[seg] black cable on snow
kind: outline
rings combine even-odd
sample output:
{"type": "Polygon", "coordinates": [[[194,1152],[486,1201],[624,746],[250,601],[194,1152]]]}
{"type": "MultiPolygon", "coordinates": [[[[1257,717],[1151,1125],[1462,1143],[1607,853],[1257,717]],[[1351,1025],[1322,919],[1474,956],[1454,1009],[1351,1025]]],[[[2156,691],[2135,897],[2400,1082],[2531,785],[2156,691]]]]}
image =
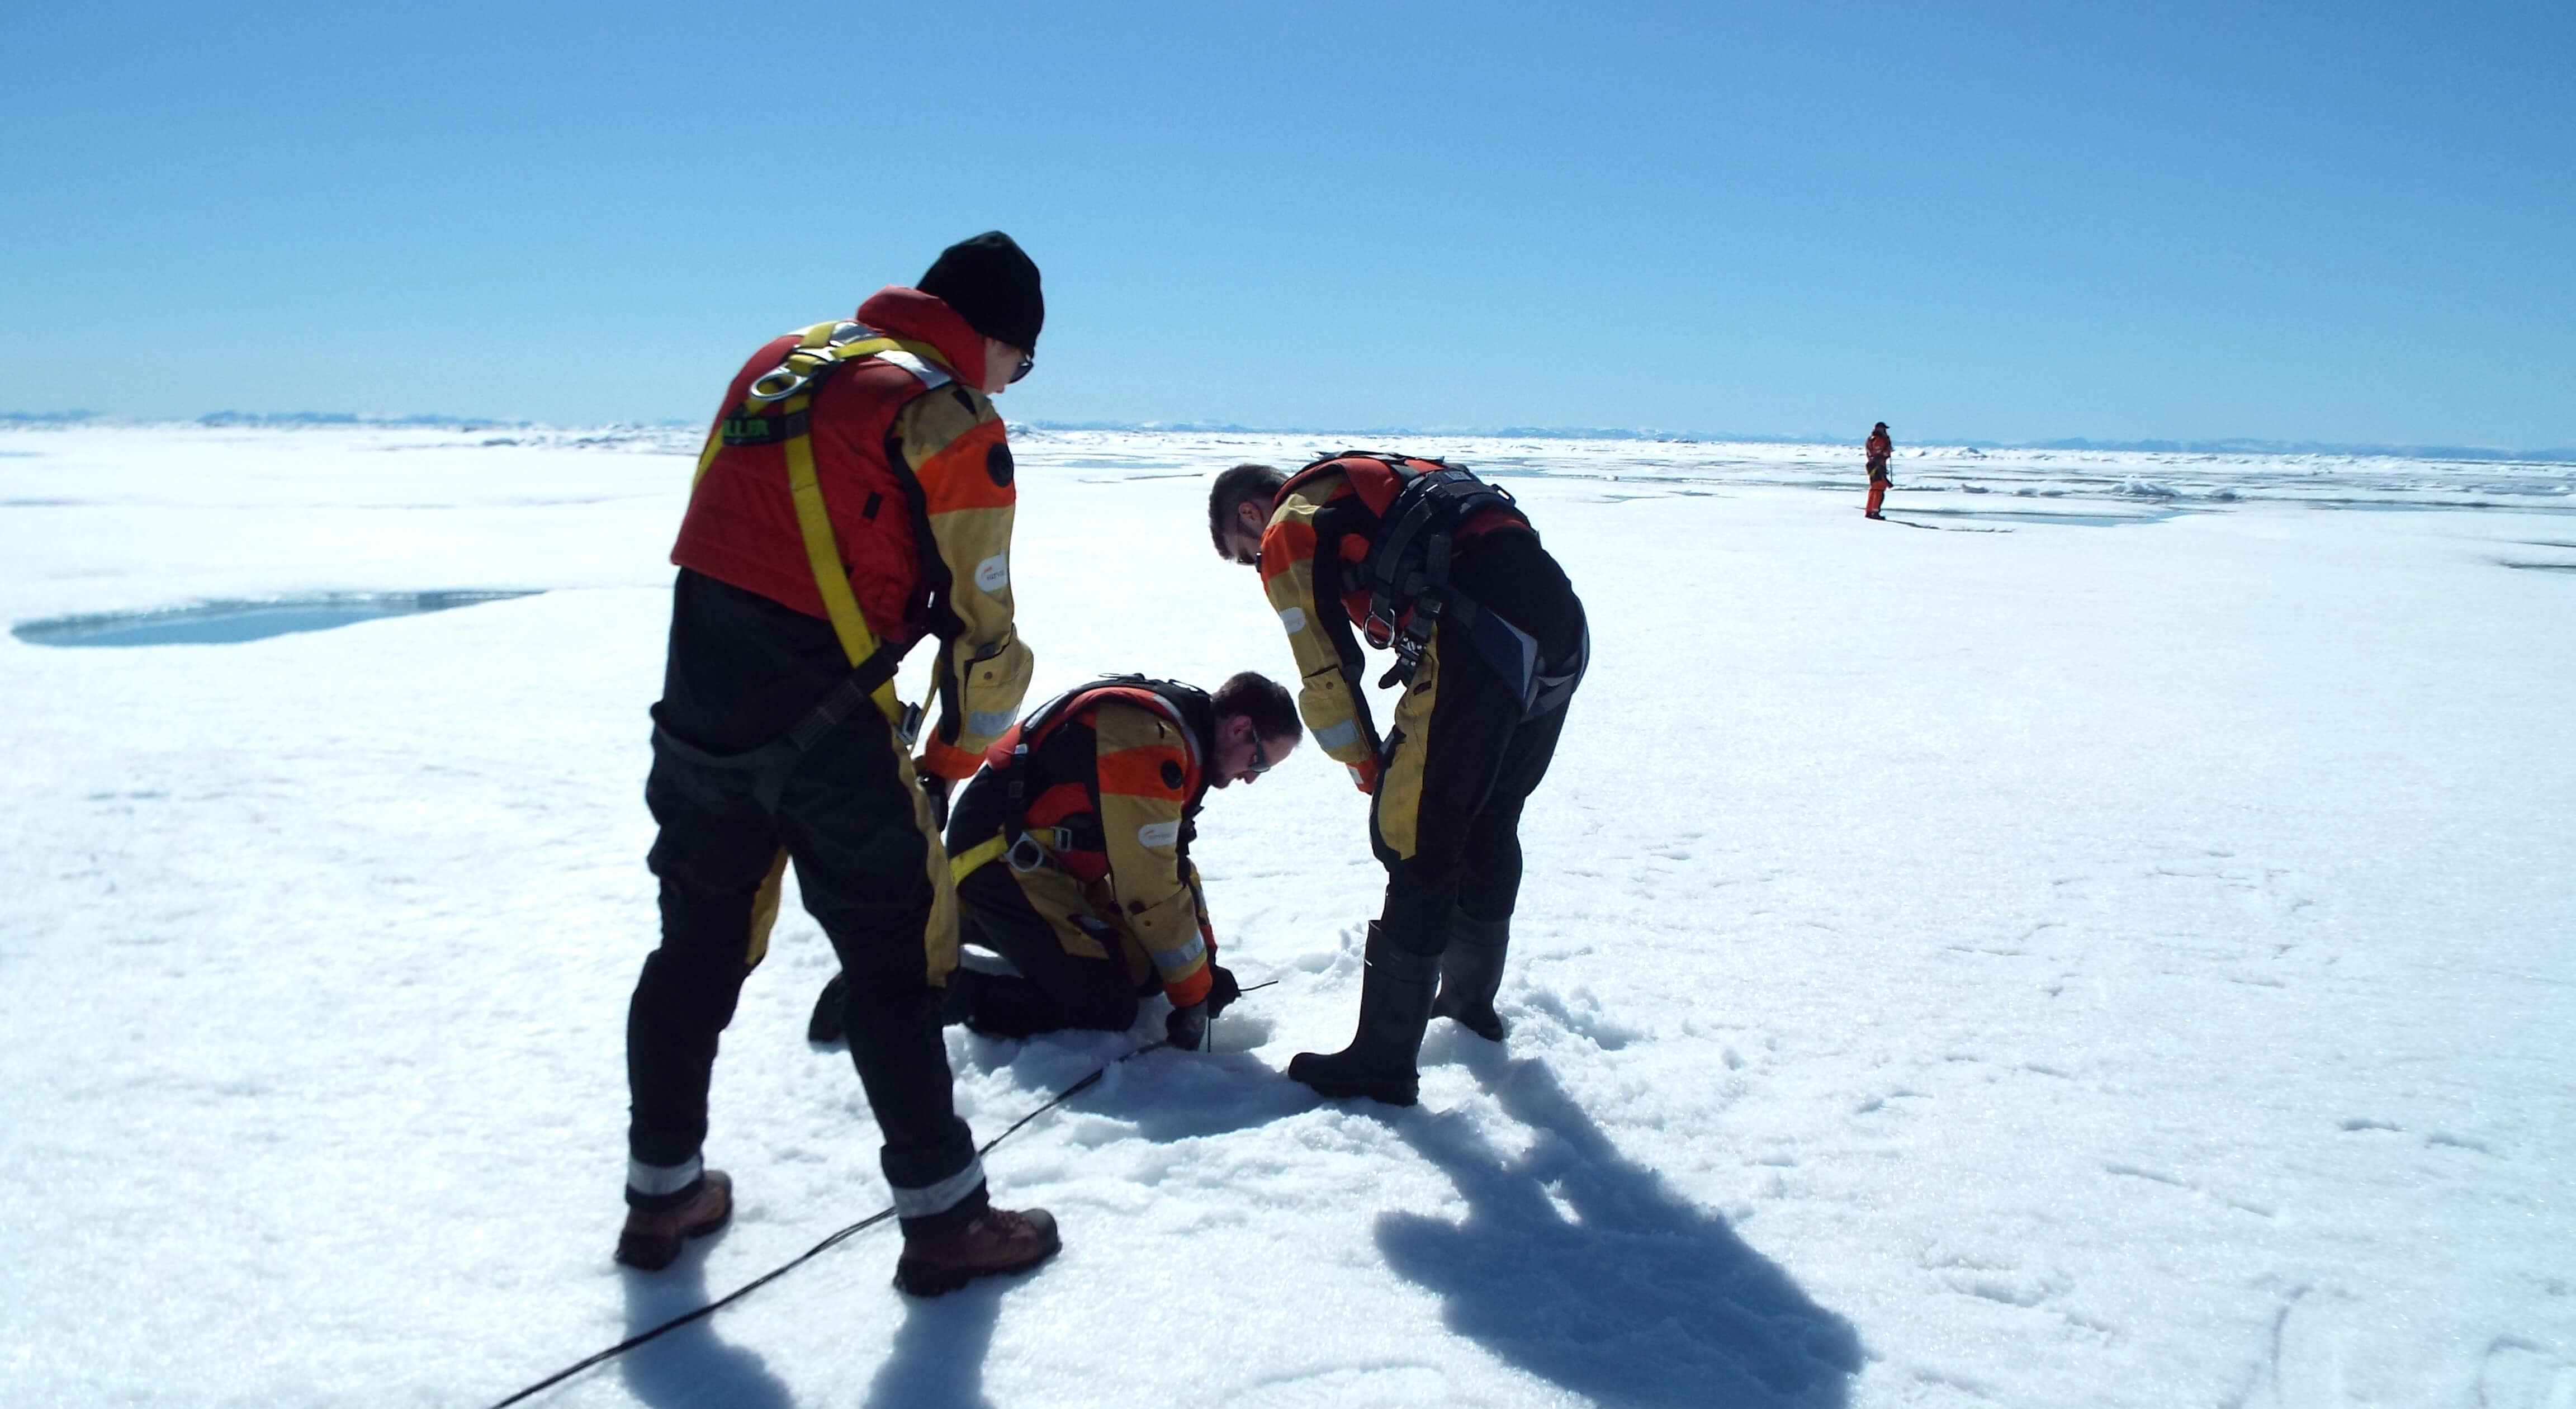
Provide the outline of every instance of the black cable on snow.
{"type": "MultiPolygon", "coordinates": [[[[583,1359],[496,1402],[490,1409],[507,1409],[586,1370],[606,1362],[682,1326],[698,1321],[729,1305],[851,1237],[893,1217],[896,1211],[890,1206],[832,1233],[803,1253],[725,1295],[583,1359]]],[[[1026,1114],[978,1148],[979,1157],[990,1152],[1003,1141],[1038,1118],[1100,1082],[1112,1066],[1171,1044],[1159,1039],[1111,1059],[1026,1114]]],[[[1276,979],[1241,990],[1245,995],[1276,983],[1276,979]]]]}

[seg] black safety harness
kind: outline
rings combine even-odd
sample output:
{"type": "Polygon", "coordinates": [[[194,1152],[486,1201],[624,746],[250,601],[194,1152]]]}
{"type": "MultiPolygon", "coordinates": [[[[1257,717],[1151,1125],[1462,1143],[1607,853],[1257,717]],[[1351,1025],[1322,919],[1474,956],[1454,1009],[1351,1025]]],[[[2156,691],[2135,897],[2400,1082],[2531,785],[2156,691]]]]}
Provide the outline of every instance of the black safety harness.
{"type": "Polygon", "coordinates": [[[1516,689],[1525,719],[1533,719],[1559,708],[1569,699],[1588,665],[1588,626],[1568,660],[1545,662],[1535,639],[1457,588],[1449,575],[1456,538],[1465,524],[1488,510],[1502,510],[1527,523],[1510,492],[1445,461],[1370,452],[1346,452],[1331,459],[1373,458],[1389,466],[1403,486],[1381,517],[1366,558],[1356,567],[1354,586],[1369,593],[1370,608],[1361,628],[1369,646],[1395,651],[1396,663],[1379,681],[1380,688],[1408,686],[1419,669],[1437,624],[1444,617],[1453,622],[1502,680],[1516,689]]]}
{"type": "MultiPolygon", "coordinates": [[[[892,673],[878,668],[875,658],[850,674],[785,734],[750,751],[722,756],[703,750],[664,729],[656,718],[652,741],[655,750],[702,769],[751,774],[753,797],[764,812],[774,816],[785,785],[805,754],[849,717],[871,708],[874,692],[892,673]]],[[[908,747],[917,735],[920,707],[909,706],[904,722],[893,726],[899,749],[908,747]]]]}

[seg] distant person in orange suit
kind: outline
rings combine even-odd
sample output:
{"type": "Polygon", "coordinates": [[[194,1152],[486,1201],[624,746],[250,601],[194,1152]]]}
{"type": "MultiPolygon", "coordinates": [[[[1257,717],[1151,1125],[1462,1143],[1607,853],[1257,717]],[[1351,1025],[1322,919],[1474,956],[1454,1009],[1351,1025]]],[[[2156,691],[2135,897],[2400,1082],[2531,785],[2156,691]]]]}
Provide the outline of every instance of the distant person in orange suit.
{"type": "Polygon", "coordinates": [[[1878,422],[1864,445],[1869,484],[1865,512],[1869,519],[1883,519],[1882,507],[1885,495],[1890,486],[1888,464],[1893,448],[1886,422],[1878,422]]]}

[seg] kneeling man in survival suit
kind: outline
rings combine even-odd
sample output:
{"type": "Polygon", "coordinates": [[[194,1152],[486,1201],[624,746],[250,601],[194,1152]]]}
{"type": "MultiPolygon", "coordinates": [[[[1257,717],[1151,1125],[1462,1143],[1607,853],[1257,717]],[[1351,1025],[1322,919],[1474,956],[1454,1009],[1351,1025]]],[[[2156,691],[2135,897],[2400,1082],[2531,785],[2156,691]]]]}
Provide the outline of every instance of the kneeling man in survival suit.
{"type": "MultiPolygon", "coordinates": [[[[1303,734],[1287,689],[1248,671],[1226,681],[1212,696],[1189,685],[1134,675],[1106,677],[1051,701],[998,742],[956,804],[947,835],[964,923],[962,938],[1004,956],[1017,973],[992,973],[968,967],[954,975],[945,1015],[987,1035],[1021,1037],[1067,1028],[1124,1031],[1136,1021],[1139,992],[1161,991],[1171,1002],[1166,1039],[1186,1051],[1204,1048],[1211,1021],[1240,993],[1231,975],[1215,962],[1215,941],[1200,879],[1188,852],[1208,789],[1253,782],[1296,750],[1303,734]]],[[[808,1037],[827,1042],[840,1037],[836,976],[817,1004],[808,1037]]]]}
{"type": "Polygon", "coordinates": [[[1288,1074],[1327,1096],[1415,1102],[1419,1043],[1435,1011],[1499,1042],[1504,1028],[1494,1009],[1523,864],[1516,827],[1525,801],[1544,776],[1589,652],[1584,612],[1569,582],[1507,493],[1443,461],[1348,451],[1287,475],[1265,465],[1239,465],[1219,475],[1210,493],[1210,531],[1218,553],[1257,571],[1290,639],[1302,680],[1299,708],[1318,744],[1372,797],[1371,842],[1389,877],[1380,919],[1369,927],[1358,1031],[1342,1052],[1295,1056],[1288,1074]],[[1371,646],[1395,652],[1395,665],[1379,683],[1403,687],[1390,734],[1379,738],[1360,684],[1365,663],[1354,625],[1371,646]]]}
{"type": "Polygon", "coordinates": [[[991,400],[1030,368],[1044,310],[1037,268],[1008,236],[993,231],[945,250],[914,288],[884,288],[855,314],[773,339],[736,374],[705,448],[672,558],[679,568],[646,800],[660,828],[648,862],[660,885],[661,945],[644,960],[626,1028],[631,1100],[628,1214],[617,1259],[649,1271],[730,1218],[730,1180],[702,1164],[712,1063],[746,977],[764,956],[786,865],[794,862],[803,899],[847,971],[849,1048],[882,1136],[881,1164],[905,1235],[895,1283],[924,1296],[1039,1263],[1060,1247],[1052,1217],[991,1206],[974,1138],[956,1112],[937,1004],[956,962],[957,923],[948,863],[910,749],[919,715],[895,696],[895,663],[926,636],[937,638],[933,676],[943,715],[919,762],[935,779],[964,779],[1017,716],[1033,662],[1014,632],[1008,556],[1014,513],[1013,463],[991,400]]]}

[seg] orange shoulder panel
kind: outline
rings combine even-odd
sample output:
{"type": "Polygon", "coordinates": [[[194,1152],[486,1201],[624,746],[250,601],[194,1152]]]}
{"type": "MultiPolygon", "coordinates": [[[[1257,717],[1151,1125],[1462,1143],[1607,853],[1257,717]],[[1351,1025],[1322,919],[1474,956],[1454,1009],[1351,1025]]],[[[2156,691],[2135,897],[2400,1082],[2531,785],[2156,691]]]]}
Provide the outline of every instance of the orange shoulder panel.
{"type": "Polygon", "coordinates": [[[962,510],[1012,507],[1015,503],[1015,477],[1005,439],[1005,423],[997,418],[974,426],[932,455],[922,466],[917,477],[923,489],[926,513],[933,515],[962,510]]]}
{"type": "Polygon", "coordinates": [[[1119,750],[1097,758],[1097,778],[1101,792],[1132,796],[1177,799],[1187,798],[1188,762],[1184,751],[1176,746],[1157,745],[1119,750]]]}
{"type": "Polygon", "coordinates": [[[1311,561],[1315,554],[1316,538],[1310,521],[1292,518],[1274,523],[1265,531],[1261,545],[1259,572],[1265,586],[1274,579],[1287,573],[1298,563],[1311,561]]]}

